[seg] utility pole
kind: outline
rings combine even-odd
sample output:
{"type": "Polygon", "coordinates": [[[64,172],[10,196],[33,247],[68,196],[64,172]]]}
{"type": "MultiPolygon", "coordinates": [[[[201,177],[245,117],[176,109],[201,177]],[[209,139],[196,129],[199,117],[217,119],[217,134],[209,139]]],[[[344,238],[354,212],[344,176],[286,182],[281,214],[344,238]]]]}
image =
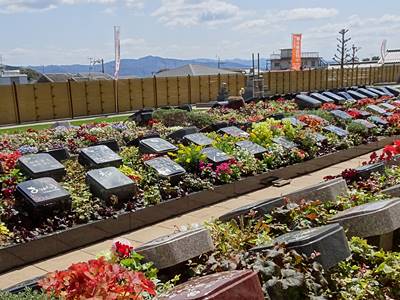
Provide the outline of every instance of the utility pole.
{"type": "Polygon", "coordinates": [[[341,74],[341,83],[343,86],[343,76],[344,72],[343,71],[344,65],[348,63],[350,60],[350,50],[347,45],[351,39],[349,36],[347,39],[346,34],[350,31],[347,29],[343,29],[339,31],[340,37],[336,39],[338,40],[337,49],[337,53],[334,55],[333,60],[339,64],[340,64],[341,74]]]}

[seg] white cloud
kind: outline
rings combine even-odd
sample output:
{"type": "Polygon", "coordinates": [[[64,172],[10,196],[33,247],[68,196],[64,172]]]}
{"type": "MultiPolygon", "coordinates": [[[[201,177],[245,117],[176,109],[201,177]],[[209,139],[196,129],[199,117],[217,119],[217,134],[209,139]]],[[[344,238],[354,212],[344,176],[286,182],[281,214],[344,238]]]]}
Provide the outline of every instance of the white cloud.
{"type": "Polygon", "coordinates": [[[263,28],[262,30],[265,32],[265,27],[270,27],[269,30],[280,28],[282,28],[282,25],[286,23],[291,21],[312,20],[331,18],[338,14],[338,10],[333,8],[320,8],[317,7],[313,8],[296,8],[288,10],[270,10],[266,12],[262,18],[257,18],[250,20],[244,21],[234,28],[241,30],[251,30],[263,28]]]}
{"type": "Polygon", "coordinates": [[[159,21],[169,26],[192,26],[202,24],[213,25],[232,21],[241,17],[242,13],[239,7],[237,6],[222,0],[162,0],[162,4],[156,11],[152,13],[152,16],[157,17],[159,21]]]}
{"type": "Polygon", "coordinates": [[[61,5],[70,5],[89,4],[112,5],[123,5],[129,8],[134,9],[141,9],[144,4],[144,0],[0,0],[0,13],[16,13],[25,12],[44,11],[56,8],[61,5]]]}

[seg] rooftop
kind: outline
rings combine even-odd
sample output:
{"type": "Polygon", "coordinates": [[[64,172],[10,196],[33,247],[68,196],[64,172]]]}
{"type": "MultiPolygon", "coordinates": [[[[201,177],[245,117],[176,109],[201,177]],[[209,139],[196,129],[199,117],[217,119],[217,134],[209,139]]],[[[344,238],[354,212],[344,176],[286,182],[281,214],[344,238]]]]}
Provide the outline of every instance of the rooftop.
{"type": "Polygon", "coordinates": [[[379,62],[380,63],[388,64],[393,63],[400,63],[400,49],[393,49],[391,50],[387,50],[384,58],[383,59],[381,58],[379,62]]]}
{"type": "Polygon", "coordinates": [[[237,72],[232,71],[224,69],[214,68],[208,67],[208,66],[193,64],[188,64],[178,68],[166,70],[158,72],[155,76],[160,77],[184,76],[197,76],[225,74],[237,74],[237,72]]]}

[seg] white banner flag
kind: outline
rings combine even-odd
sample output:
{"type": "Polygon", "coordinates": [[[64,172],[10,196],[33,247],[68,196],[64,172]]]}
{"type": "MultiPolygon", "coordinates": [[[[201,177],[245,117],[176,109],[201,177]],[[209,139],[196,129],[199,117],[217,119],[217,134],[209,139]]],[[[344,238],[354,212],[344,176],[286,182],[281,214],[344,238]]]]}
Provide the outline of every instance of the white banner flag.
{"type": "Polygon", "coordinates": [[[120,27],[118,26],[114,26],[114,30],[115,48],[115,71],[114,75],[115,79],[118,79],[119,77],[120,65],[120,27]]]}

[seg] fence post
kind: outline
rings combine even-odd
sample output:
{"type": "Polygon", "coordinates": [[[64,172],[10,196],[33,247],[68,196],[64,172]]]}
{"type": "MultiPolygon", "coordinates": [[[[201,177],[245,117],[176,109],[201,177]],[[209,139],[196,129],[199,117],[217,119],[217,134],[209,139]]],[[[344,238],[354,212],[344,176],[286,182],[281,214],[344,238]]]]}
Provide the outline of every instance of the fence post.
{"type": "Polygon", "coordinates": [[[180,86],[179,82],[180,82],[179,78],[181,77],[177,76],[177,81],[176,79],[177,85],[177,91],[178,101],[178,105],[179,105],[181,104],[180,99],[180,86]]]}
{"type": "Polygon", "coordinates": [[[19,107],[19,102],[17,90],[16,84],[17,83],[13,82],[12,87],[12,92],[14,100],[15,113],[16,115],[17,124],[20,124],[21,122],[20,112],[19,107]]]}
{"type": "Polygon", "coordinates": [[[134,110],[133,109],[132,100],[132,92],[131,83],[131,79],[128,79],[128,87],[129,97],[130,111],[134,110]]]}
{"type": "MultiPolygon", "coordinates": [[[[169,98],[169,80],[168,78],[170,77],[165,77],[166,83],[166,95],[167,105],[171,104],[170,103],[169,98]]],[[[158,97],[157,100],[158,102],[158,97]]]]}
{"type": "Polygon", "coordinates": [[[68,99],[69,103],[70,113],[72,120],[74,117],[74,110],[73,105],[72,94],[71,81],[69,78],[67,82],[68,99]]]}
{"type": "Polygon", "coordinates": [[[239,93],[240,90],[239,85],[239,79],[238,81],[239,74],[235,74],[236,91],[236,95],[240,96],[239,93]]]}
{"type": "Polygon", "coordinates": [[[191,88],[191,77],[188,73],[188,90],[189,104],[192,104],[192,95],[191,91],[192,93],[191,88]]]}
{"type": "MultiPolygon", "coordinates": [[[[153,77],[153,92],[155,107],[158,107],[158,102],[157,87],[157,79],[155,75],[153,77]]],[[[168,102],[168,99],[167,100],[168,102]]]]}
{"type": "MultiPolygon", "coordinates": [[[[99,84],[99,88],[100,102],[101,113],[104,114],[104,108],[103,101],[104,103],[103,96],[102,81],[100,80],[98,80],[99,84]]],[[[115,90],[115,87],[114,88],[115,90]]],[[[116,111],[117,113],[117,110],[116,111]]]]}
{"type": "Polygon", "coordinates": [[[55,108],[56,106],[54,100],[55,96],[54,98],[54,83],[50,83],[50,92],[52,107],[52,111],[53,119],[56,119],[56,113],[55,108]]]}
{"type": "MultiPolygon", "coordinates": [[[[212,76],[208,75],[208,100],[211,101],[211,77],[212,76]]],[[[230,89],[229,86],[229,74],[228,77],[228,90],[230,89]]]]}

